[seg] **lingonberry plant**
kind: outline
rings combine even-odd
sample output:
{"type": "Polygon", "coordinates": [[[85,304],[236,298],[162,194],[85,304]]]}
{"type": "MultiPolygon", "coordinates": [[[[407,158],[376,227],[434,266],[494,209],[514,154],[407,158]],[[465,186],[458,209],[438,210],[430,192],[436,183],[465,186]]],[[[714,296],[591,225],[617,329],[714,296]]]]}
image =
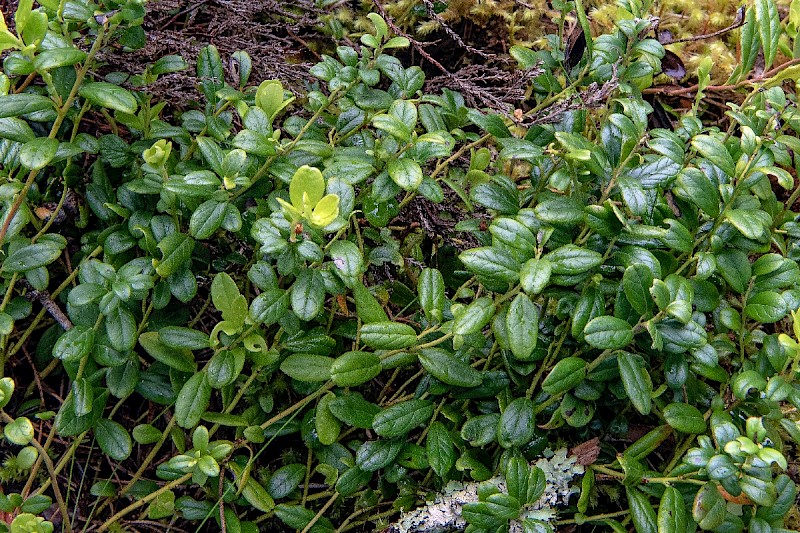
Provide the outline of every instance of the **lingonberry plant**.
{"type": "Polygon", "coordinates": [[[123,531],[144,519],[191,529],[337,531],[551,531],[567,523],[617,531],[782,531],[797,490],[787,472],[792,442],[800,442],[800,330],[794,311],[800,308],[797,72],[795,3],[784,27],[773,0],[748,5],[741,32],[742,67],[733,77],[725,127],[703,120],[712,63],[701,62],[690,111],[654,128],[647,91],[660,73],[664,47],[654,37],[649,1],[621,0],[614,32],[594,38],[580,1],[560,7],[576,10],[587,46],[569,59],[555,36],[544,49],[511,48],[511,55],[531,78],[526,107],[514,115],[470,108],[455,91],[427,94],[423,70],[405,66],[391,52],[411,45],[375,13],[368,15],[374,28],[310,68],[317,82],[295,97],[276,79],[250,85],[250,56],[234,53],[236,78],[225,77],[224,59],[212,45],[203,48],[195,64],[202,102],[168,122],[145,86],[159,76],[188,68],[182,57],[167,56],[122,84],[98,74],[100,51],[138,35],[146,7],[140,0],[19,1],[12,30],[0,25],[5,72],[0,77],[0,246],[0,372],[0,413],[5,441],[0,503],[9,531],[123,531]],[[399,515],[434,500],[451,511],[399,515]],[[768,76],[749,75],[758,56],[768,76]]]}

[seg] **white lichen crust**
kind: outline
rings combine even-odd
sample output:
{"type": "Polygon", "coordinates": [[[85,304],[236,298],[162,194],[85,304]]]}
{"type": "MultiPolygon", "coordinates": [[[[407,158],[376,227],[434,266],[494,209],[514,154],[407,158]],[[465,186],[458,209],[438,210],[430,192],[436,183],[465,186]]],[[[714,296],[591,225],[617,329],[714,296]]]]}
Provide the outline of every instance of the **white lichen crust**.
{"type": "MultiPolygon", "coordinates": [[[[542,496],[534,503],[525,507],[519,519],[510,522],[509,533],[524,533],[523,521],[527,520],[535,522],[535,531],[553,531],[549,523],[553,521],[557,514],[556,508],[567,503],[570,497],[580,490],[573,484],[573,480],[584,473],[584,467],[577,463],[576,457],[567,455],[567,449],[563,448],[554,452],[545,449],[544,456],[536,461],[535,465],[543,471],[546,479],[546,487],[542,496]]],[[[478,502],[478,482],[462,483],[451,481],[436,497],[434,501],[414,510],[404,513],[399,520],[390,526],[384,533],[443,533],[463,531],[467,524],[460,514],[464,504],[478,502]]],[[[493,484],[502,492],[506,492],[505,481],[501,474],[483,483],[493,484]]]]}

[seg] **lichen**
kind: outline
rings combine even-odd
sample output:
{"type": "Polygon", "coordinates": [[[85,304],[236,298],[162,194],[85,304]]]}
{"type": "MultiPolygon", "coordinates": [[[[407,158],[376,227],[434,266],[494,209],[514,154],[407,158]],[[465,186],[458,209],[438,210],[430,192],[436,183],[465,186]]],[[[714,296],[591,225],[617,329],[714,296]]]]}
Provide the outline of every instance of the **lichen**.
{"type": "MultiPolygon", "coordinates": [[[[543,452],[543,457],[537,460],[535,465],[543,471],[546,479],[546,488],[541,497],[534,503],[525,507],[519,519],[510,522],[509,533],[521,533],[525,530],[522,523],[526,520],[533,521],[539,531],[552,531],[550,524],[557,516],[557,507],[565,505],[573,494],[580,491],[573,483],[574,479],[584,473],[584,467],[577,463],[576,457],[567,455],[567,448],[554,451],[547,449],[543,452]]],[[[467,524],[460,514],[464,504],[478,502],[478,482],[462,483],[451,481],[436,496],[433,502],[403,514],[398,521],[387,529],[385,533],[444,533],[464,530],[467,524]]],[[[505,480],[501,474],[485,482],[494,485],[502,492],[506,491],[505,480]]]]}

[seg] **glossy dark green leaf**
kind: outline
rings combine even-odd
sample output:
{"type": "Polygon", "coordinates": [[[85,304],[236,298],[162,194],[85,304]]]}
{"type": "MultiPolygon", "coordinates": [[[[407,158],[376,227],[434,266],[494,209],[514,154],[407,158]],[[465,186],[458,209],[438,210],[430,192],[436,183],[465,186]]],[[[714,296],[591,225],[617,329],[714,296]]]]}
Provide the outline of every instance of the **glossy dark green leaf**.
{"type": "Polygon", "coordinates": [[[735,172],[735,165],[732,157],[722,142],[716,137],[708,135],[699,135],[693,138],[691,143],[697,152],[720,168],[726,175],[733,177],[735,172]]]}
{"type": "Polygon", "coordinates": [[[537,308],[525,294],[519,294],[513,300],[507,311],[505,321],[509,347],[515,358],[521,361],[526,361],[530,360],[537,345],[539,324],[539,312],[537,308]]]}
{"type": "Polygon", "coordinates": [[[131,115],[135,114],[138,107],[136,99],[131,92],[115,84],[104,82],[85,83],[81,88],[79,94],[93,104],[97,106],[122,112],[131,115]]]}
{"type": "Polygon", "coordinates": [[[719,271],[722,276],[735,292],[743,294],[752,273],[751,265],[746,254],[740,250],[734,249],[726,249],[716,254],[716,259],[719,271]]]}
{"type": "Polygon", "coordinates": [[[352,393],[337,397],[329,403],[328,407],[335,416],[348,425],[353,427],[365,429],[371,429],[374,418],[381,410],[378,406],[364,399],[362,395],[358,393],[350,392],[352,393]]]}
{"type": "Polygon", "coordinates": [[[369,441],[362,444],[356,453],[356,466],[367,472],[372,472],[385,467],[392,463],[400,452],[403,446],[404,442],[399,440],[385,440],[369,441]]]}
{"type": "Polygon", "coordinates": [[[424,348],[419,354],[419,360],[425,370],[444,383],[454,386],[463,387],[475,387],[481,384],[482,380],[480,372],[461,360],[457,358],[446,350],[439,348],[424,348]]]}
{"type": "Polygon", "coordinates": [[[42,95],[26,93],[21,93],[17,94],[9,94],[0,99],[0,118],[15,117],[52,109],[53,105],[53,101],[42,95]]]}
{"type": "Polygon", "coordinates": [[[159,340],[165,345],[171,348],[197,350],[209,347],[209,338],[208,334],[191,328],[175,326],[167,326],[159,330],[159,340]]]}
{"type": "Polygon", "coordinates": [[[339,419],[333,415],[329,408],[331,402],[335,401],[336,397],[333,393],[328,392],[319,399],[315,413],[315,427],[319,441],[323,446],[328,446],[336,442],[339,437],[342,425],[339,419]]]}
{"type": "Polygon", "coordinates": [[[586,362],[582,359],[575,357],[568,357],[558,362],[546,377],[542,383],[542,389],[549,394],[556,395],[570,390],[584,379],[586,375],[586,362]]]}
{"type": "Polygon", "coordinates": [[[363,384],[377,376],[381,370],[381,359],[375,354],[370,352],[356,351],[349,351],[336,358],[331,365],[330,371],[332,380],[338,385],[344,387],[350,387],[363,384]]]}
{"type": "Polygon", "coordinates": [[[603,259],[600,253],[571,244],[567,244],[543,256],[551,265],[552,274],[571,275],[582,274],[602,264],[603,259]]]}
{"type": "Polygon", "coordinates": [[[108,456],[117,461],[123,461],[129,457],[132,451],[132,442],[129,433],[118,423],[105,418],[100,418],[97,423],[94,430],[94,435],[101,450],[108,456]]]}
{"type": "Polygon", "coordinates": [[[57,246],[53,243],[47,243],[39,242],[32,244],[28,244],[18,248],[8,255],[0,266],[0,270],[8,273],[29,271],[49,264],[56,260],[61,254],[62,248],[57,246]]]}
{"type": "Polygon", "coordinates": [[[520,263],[506,251],[493,247],[482,247],[464,251],[458,257],[470,271],[488,278],[511,283],[516,282],[519,278],[520,263]]]}
{"type": "Polygon", "coordinates": [[[175,415],[176,421],[180,427],[187,428],[191,428],[197,425],[203,412],[205,412],[210,402],[212,388],[207,379],[205,372],[198,372],[191,377],[182,387],[175,403],[175,415]]]}
{"type": "Polygon", "coordinates": [[[237,348],[218,350],[212,357],[207,366],[207,380],[210,386],[217,389],[221,388],[234,382],[241,372],[244,366],[245,358],[245,350],[241,347],[237,348]]]}
{"type": "Polygon", "coordinates": [[[648,415],[651,409],[652,381],[643,359],[638,355],[625,352],[617,352],[617,360],[621,378],[626,393],[636,409],[643,415],[648,415]]]}
{"type": "Polygon", "coordinates": [[[651,268],[641,263],[637,263],[629,266],[625,271],[623,278],[623,287],[626,297],[634,309],[641,315],[647,314],[652,306],[653,301],[649,291],[654,279],[651,268]]]}
{"type": "Polygon", "coordinates": [[[781,17],[778,11],[777,4],[771,0],[757,0],[754,2],[755,12],[755,17],[764,55],[765,69],[770,69],[775,59],[778,49],[781,32],[781,17]]]}
{"type": "Polygon", "coordinates": [[[406,324],[394,322],[373,322],[375,323],[365,324],[361,327],[361,340],[365,344],[376,349],[391,350],[408,348],[414,346],[417,342],[416,333],[412,327],[406,324]]]}
{"type": "Polygon", "coordinates": [[[520,274],[520,282],[525,292],[532,296],[541,293],[549,282],[552,271],[552,266],[548,260],[543,258],[538,259],[534,258],[527,261],[522,267],[520,274]]]}
{"type": "Polygon", "coordinates": [[[481,297],[470,304],[457,315],[453,324],[453,333],[461,335],[465,335],[479,332],[489,323],[495,312],[495,306],[493,300],[488,297],[481,297]]]}
{"type": "Polygon", "coordinates": [[[440,422],[433,422],[428,429],[428,434],[426,440],[426,447],[427,457],[431,467],[438,476],[444,479],[455,464],[456,458],[456,453],[454,444],[452,438],[444,425],[440,422]]]}
{"type": "Polygon", "coordinates": [[[72,328],[62,335],[54,345],[52,353],[53,357],[60,359],[65,362],[78,361],[91,352],[94,345],[95,336],[92,328],[78,325],[72,328]]]}
{"type": "Polygon", "coordinates": [[[308,321],[314,319],[323,309],[325,294],[325,288],[322,276],[317,270],[311,269],[305,269],[299,274],[292,286],[291,293],[291,301],[292,309],[300,319],[308,321]]]}
{"type": "Polygon", "coordinates": [[[748,298],[744,311],[749,318],[761,323],[773,323],[782,319],[787,313],[787,308],[785,300],[778,293],[770,291],[764,291],[756,294],[748,298]]]}
{"type": "Polygon", "coordinates": [[[708,482],[700,488],[695,497],[692,509],[692,516],[695,522],[704,530],[711,530],[719,526],[724,522],[726,513],[726,503],[719,491],[715,482],[708,482]]]}
{"type": "Polygon", "coordinates": [[[334,359],[330,357],[305,353],[296,353],[288,356],[280,366],[280,370],[295,380],[306,382],[321,382],[329,380],[331,376],[331,369],[334,359]]]}
{"type": "Polygon", "coordinates": [[[373,428],[378,435],[387,438],[394,438],[401,437],[407,434],[416,427],[428,421],[433,413],[433,404],[427,400],[409,400],[391,406],[384,409],[375,416],[373,423],[373,428]]]}
{"type": "Polygon", "coordinates": [[[584,337],[587,343],[596,348],[603,349],[614,349],[623,348],[631,343],[633,339],[633,330],[630,324],[619,318],[607,316],[600,316],[589,321],[584,329],[584,337]]]}
{"type": "Polygon", "coordinates": [[[170,367],[182,372],[194,373],[197,367],[192,353],[188,350],[171,348],[160,340],[158,332],[145,332],[140,335],[138,339],[139,343],[152,358],[170,367]]]}
{"type": "Polygon", "coordinates": [[[626,493],[629,505],[631,518],[636,529],[637,533],[657,533],[657,519],[656,514],[646,495],[636,488],[630,487],[626,487],[626,493]]]}
{"type": "Polygon", "coordinates": [[[707,427],[703,415],[697,408],[692,405],[681,403],[672,403],[663,408],[663,414],[666,421],[670,426],[679,431],[691,434],[699,434],[705,432],[707,427]]]}
{"type": "Polygon", "coordinates": [[[278,499],[286,497],[291,494],[304,479],[306,470],[304,466],[297,463],[283,465],[271,475],[266,487],[267,491],[273,498],[278,499]]]}
{"type": "Polygon", "coordinates": [[[515,398],[506,408],[501,414],[500,421],[497,427],[497,438],[500,445],[507,448],[512,446],[521,447],[528,443],[532,439],[535,426],[535,412],[533,402],[527,398],[515,398]]]}
{"type": "Polygon", "coordinates": [[[388,321],[389,319],[381,304],[364,284],[357,280],[353,287],[353,296],[355,301],[357,314],[363,323],[382,322],[388,321]]]}
{"type": "Polygon", "coordinates": [[[59,146],[59,142],[55,139],[44,137],[38,137],[26,142],[19,151],[19,160],[22,165],[32,170],[38,170],[43,168],[49,164],[56,156],[59,146]]]}
{"type": "Polygon", "coordinates": [[[161,259],[154,259],[153,261],[156,272],[159,276],[167,277],[181,269],[190,258],[195,245],[195,241],[187,235],[180,233],[172,233],[160,241],[157,246],[162,255],[161,259]]]}
{"type": "Polygon", "coordinates": [[[420,305],[430,321],[441,321],[445,302],[445,286],[442,274],[438,269],[426,268],[420,274],[417,288],[420,305]]]}

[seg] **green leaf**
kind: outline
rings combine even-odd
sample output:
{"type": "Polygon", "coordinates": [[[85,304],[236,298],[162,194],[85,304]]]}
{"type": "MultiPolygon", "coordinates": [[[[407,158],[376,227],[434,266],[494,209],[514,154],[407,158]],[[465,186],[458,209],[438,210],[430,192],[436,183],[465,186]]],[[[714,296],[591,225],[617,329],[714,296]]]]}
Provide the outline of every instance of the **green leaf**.
{"type": "Polygon", "coordinates": [[[695,204],[707,214],[712,217],[716,217],[720,214],[719,197],[719,192],[715,186],[705,173],[698,169],[694,168],[686,168],[678,176],[676,180],[676,187],[673,189],[679,197],[695,204]]]}
{"type": "Polygon", "coordinates": [[[212,388],[207,379],[206,373],[201,371],[194,374],[182,387],[177,397],[174,410],[176,422],[181,428],[191,428],[197,425],[201,416],[209,406],[212,388]]]}
{"type": "Polygon", "coordinates": [[[755,240],[761,240],[767,232],[772,219],[767,213],[759,210],[731,209],[725,211],[725,219],[729,222],[747,238],[755,240]]]}
{"type": "Polygon", "coordinates": [[[648,313],[652,306],[653,301],[650,294],[650,288],[652,285],[654,278],[652,271],[648,266],[641,263],[634,263],[625,270],[623,277],[623,286],[626,297],[634,309],[641,315],[648,313]]]}
{"type": "Polygon", "coordinates": [[[92,328],[85,326],[78,325],[73,327],[61,336],[56,342],[53,348],[52,356],[66,362],[78,361],[87,355],[93,349],[95,336],[92,328]]]}
{"type": "Polygon", "coordinates": [[[306,470],[305,466],[300,464],[295,463],[285,465],[281,467],[273,473],[268,482],[266,488],[268,492],[273,498],[278,499],[286,497],[290,495],[304,479],[306,470]]]}
{"type": "Polygon", "coordinates": [[[287,310],[289,305],[289,292],[276,288],[272,288],[266,290],[257,296],[251,304],[249,313],[253,320],[266,326],[272,325],[277,322],[283,317],[287,310]]]}
{"type": "Polygon", "coordinates": [[[781,28],[781,18],[776,3],[772,0],[755,0],[754,4],[755,10],[755,18],[758,26],[758,30],[764,53],[764,66],[765,70],[769,70],[774,62],[778,49],[779,42],[782,31],[781,28]]]}
{"type": "Polygon", "coordinates": [[[575,275],[582,274],[602,264],[603,260],[602,254],[597,252],[579,247],[573,244],[567,244],[543,256],[551,265],[552,274],[569,275],[575,275]]]}
{"type": "Polygon", "coordinates": [[[509,343],[509,347],[515,358],[521,361],[526,361],[530,360],[537,345],[539,324],[539,311],[527,295],[519,294],[514,299],[508,309],[505,320],[509,343]]]}
{"type": "Polygon", "coordinates": [[[197,207],[190,217],[189,228],[189,234],[196,239],[202,240],[210,237],[218,230],[225,218],[228,203],[214,200],[207,200],[197,207]]]}
{"type": "Polygon", "coordinates": [[[291,303],[292,309],[300,320],[309,321],[317,317],[323,310],[325,295],[325,288],[322,276],[319,271],[312,269],[305,269],[298,275],[291,288],[291,303]]]}
{"type": "Polygon", "coordinates": [[[377,413],[381,411],[380,407],[365,400],[361,394],[357,393],[351,393],[339,397],[331,401],[328,406],[331,412],[338,418],[348,425],[354,427],[364,429],[371,429],[374,418],[377,413]]]}
{"type": "Polygon", "coordinates": [[[441,422],[435,421],[429,427],[426,442],[426,451],[429,464],[435,473],[441,478],[446,479],[446,477],[455,464],[456,460],[456,456],[455,447],[452,438],[446,428],[441,422]]]}
{"type": "MultiPolygon", "coordinates": [[[[246,482],[242,490],[242,495],[247,502],[254,508],[264,513],[272,512],[275,506],[275,503],[272,497],[260,483],[254,477],[249,477],[246,482]]],[[[230,522],[228,522],[228,528],[233,529],[230,522]]]]}
{"type": "Polygon", "coordinates": [[[782,319],[788,312],[786,303],[779,293],[768,291],[764,291],[756,294],[748,299],[744,310],[746,315],[750,318],[761,323],[773,323],[782,319]]]}
{"type": "Polygon", "coordinates": [[[117,461],[124,461],[131,455],[132,449],[132,443],[130,435],[124,427],[118,423],[105,418],[100,418],[94,428],[94,432],[97,442],[104,454],[117,461]]]}
{"type": "Polygon", "coordinates": [[[735,173],[735,164],[732,157],[722,142],[715,137],[707,135],[698,135],[693,138],[691,143],[695,150],[722,170],[728,177],[734,177],[735,173]]]}
{"type": "Polygon", "coordinates": [[[623,348],[631,343],[633,339],[633,329],[627,322],[621,319],[609,316],[600,316],[589,321],[584,329],[584,337],[587,343],[596,348],[603,349],[616,349],[623,348]]]}
{"type": "Polygon", "coordinates": [[[424,268],[420,274],[417,287],[420,304],[428,319],[434,322],[441,322],[443,317],[443,313],[445,301],[445,286],[443,277],[440,271],[432,268],[424,268]]]}
{"type": "Polygon", "coordinates": [[[38,170],[45,167],[52,161],[58,151],[59,143],[56,139],[45,137],[38,137],[25,143],[19,151],[19,155],[20,163],[31,170],[38,170]]]}
{"type": "Polygon", "coordinates": [[[75,48],[54,48],[52,49],[44,50],[35,57],[33,61],[34,68],[40,73],[60,67],[73,65],[82,61],[86,58],[86,53],[79,49],[75,48]]]}
{"type": "Polygon", "coordinates": [[[538,204],[535,209],[535,213],[539,219],[546,223],[554,225],[575,226],[584,220],[584,213],[583,206],[577,200],[570,197],[563,197],[559,196],[545,200],[538,204]]]}
{"type": "Polygon", "coordinates": [[[157,248],[161,251],[162,259],[153,259],[153,264],[158,275],[162,277],[167,277],[181,269],[190,259],[194,249],[195,241],[190,237],[182,233],[172,233],[164,238],[158,243],[157,248]]]}
{"type": "Polygon", "coordinates": [[[3,432],[5,437],[10,443],[21,446],[25,446],[33,440],[34,436],[34,427],[30,420],[26,417],[18,417],[3,428],[3,432]]]}
{"type": "Polygon", "coordinates": [[[403,440],[378,440],[363,443],[356,452],[356,466],[366,472],[373,472],[390,465],[401,451],[404,444],[403,440]]]}
{"type": "Polygon", "coordinates": [[[197,371],[197,366],[191,351],[184,349],[175,349],[163,343],[160,338],[158,332],[145,332],[140,334],[138,339],[139,343],[152,358],[174,369],[182,372],[193,373],[197,371]]]}
{"type": "Polygon", "coordinates": [[[679,431],[690,434],[700,434],[706,431],[706,423],[701,412],[695,407],[689,404],[677,403],[672,403],[663,408],[663,415],[665,420],[670,426],[679,431]]]}
{"type": "Polygon", "coordinates": [[[353,296],[355,301],[357,314],[363,323],[380,322],[388,321],[389,319],[381,304],[364,284],[359,280],[353,286],[353,296]]]}
{"type": "Polygon", "coordinates": [[[145,445],[154,443],[161,439],[163,432],[150,424],[139,424],[133,428],[132,434],[135,441],[140,444],[145,445]]]}
{"type": "Polygon", "coordinates": [[[432,402],[425,400],[409,400],[394,405],[384,409],[375,416],[373,423],[373,428],[378,435],[387,438],[396,438],[405,436],[415,428],[429,420],[433,414],[434,407],[432,402]]]}
{"type": "Polygon", "coordinates": [[[85,83],[80,89],[79,94],[93,104],[97,106],[115,110],[132,115],[136,113],[138,106],[136,99],[129,91],[112,83],[102,82],[85,83]]]}
{"type": "Polygon", "coordinates": [[[549,282],[552,271],[552,266],[549,260],[542,258],[537,259],[535,258],[527,261],[522,267],[520,274],[520,282],[525,292],[532,296],[541,293],[549,282]]]}
{"type": "Polygon", "coordinates": [[[331,379],[331,367],[334,359],[330,357],[305,353],[297,353],[288,356],[280,366],[281,371],[294,379],[304,382],[323,382],[331,379]]]}
{"type": "Polygon", "coordinates": [[[373,353],[360,351],[349,351],[336,358],[330,366],[331,378],[338,386],[347,387],[357,386],[367,382],[377,376],[381,371],[381,362],[380,357],[373,353]]]}
{"type": "Polygon", "coordinates": [[[625,391],[636,409],[643,415],[648,415],[651,410],[652,382],[649,373],[645,367],[643,359],[638,355],[625,352],[618,352],[617,357],[618,367],[625,391]]]}
{"type": "Polygon", "coordinates": [[[159,339],[162,343],[170,348],[196,350],[208,348],[210,343],[208,334],[188,327],[171,326],[167,326],[162,328],[158,331],[159,339]]]}
{"type": "Polygon", "coordinates": [[[53,101],[46,97],[37,94],[23,93],[18,94],[12,94],[4,95],[0,100],[0,118],[15,117],[35,113],[53,108],[53,101]]]}
{"type": "Polygon", "coordinates": [[[364,270],[363,257],[357,245],[349,241],[338,240],[331,244],[329,254],[337,273],[347,287],[352,288],[358,280],[364,270]]]}
{"type": "Polygon", "coordinates": [[[695,496],[692,508],[692,516],[695,522],[704,530],[712,530],[722,525],[725,520],[726,512],[726,502],[718,490],[716,482],[706,482],[700,489],[695,496]]]}
{"type": "Polygon", "coordinates": [[[412,159],[406,158],[394,159],[388,163],[387,168],[389,175],[396,184],[406,191],[415,191],[422,184],[423,178],[422,168],[412,159]]]}
{"type": "Polygon", "coordinates": [[[232,349],[224,349],[216,352],[212,357],[208,364],[207,371],[207,381],[212,388],[218,389],[233,383],[240,374],[243,368],[245,360],[245,351],[242,347],[232,349]]]}
{"type": "Polygon", "coordinates": [[[25,143],[36,138],[36,135],[26,121],[13,117],[6,118],[0,118],[0,138],[7,139],[18,142],[25,143]]]}
{"type": "Polygon", "coordinates": [[[167,55],[156,60],[150,68],[151,73],[158,76],[163,74],[179,72],[188,68],[188,63],[179,55],[167,55]]]}
{"type": "Polygon", "coordinates": [[[468,269],[476,274],[484,276],[488,278],[509,283],[513,283],[517,281],[519,277],[520,264],[507,251],[492,247],[481,247],[464,251],[458,257],[466,267],[468,269]]]}
{"type": "Polygon", "coordinates": [[[725,280],[736,293],[743,294],[752,274],[751,266],[747,254],[743,251],[731,248],[728,248],[715,254],[719,272],[725,280]]]}
{"type": "Polygon", "coordinates": [[[551,395],[558,395],[571,389],[582,381],[583,381],[586,375],[586,362],[582,359],[575,357],[567,357],[556,364],[547,376],[542,383],[542,390],[551,395]]]}
{"type": "Polygon", "coordinates": [[[39,243],[25,245],[16,249],[16,250],[7,256],[0,266],[0,271],[11,273],[16,272],[26,272],[49,264],[55,261],[61,254],[61,248],[50,242],[37,242],[39,243]]]}
{"type": "Polygon", "coordinates": [[[120,351],[128,351],[133,349],[136,343],[137,327],[136,321],[132,313],[126,308],[122,306],[118,307],[106,315],[105,322],[106,331],[113,348],[120,351]]]}
{"type": "Polygon", "coordinates": [[[500,421],[497,427],[497,438],[500,445],[506,448],[513,447],[521,447],[528,443],[533,436],[535,425],[535,411],[533,402],[528,398],[515,398],[505,409],[501,414],[500,421]]]}
{"type": "Polygon", "coordinates": [[[476,387],[482,383],[481,373],[469,365],[443,349],[439,348],[426,348],[421,350],[419,356],[419,360],[425,370],[433,376],[444,383],[452,386],[463,387],[476,387]]]}
{"type": "Polygon", "coordinates": [[[656,514],[646,495],[637,489],[632,487],[626,487],[626,493],[630,509],[630,514],[637,533],[657,533],[657,521],[656,514]]]}
{"type": "Polygon", "coordinates": [[[389,322],[376,322],[362,325],[360,333],[361,342],[375,349],[390,350],[409,348],[417,344],[417,339],[415,330],[410,326],[405,324],[388,321],[389,322]]]}
{"type": "Polygon", "coordinates": [[[476,300],[466,307],[455,319],[453,323],[453,333],[461,335],[466,335],[479,332],[489,323],[495,312],[495,305],[492,299],[488,297],[481,297],[476,300]]]}
{"type": "Polygon", "coordinates": [[[322,445],[328,446],[334,443],[338,438],[341,431],[341,422],[332,413],[329,408],[330,403],[337,398],[333,393],[328,392],[319,399],[315,414],[315,427],[319,440],[322,445]]]}

